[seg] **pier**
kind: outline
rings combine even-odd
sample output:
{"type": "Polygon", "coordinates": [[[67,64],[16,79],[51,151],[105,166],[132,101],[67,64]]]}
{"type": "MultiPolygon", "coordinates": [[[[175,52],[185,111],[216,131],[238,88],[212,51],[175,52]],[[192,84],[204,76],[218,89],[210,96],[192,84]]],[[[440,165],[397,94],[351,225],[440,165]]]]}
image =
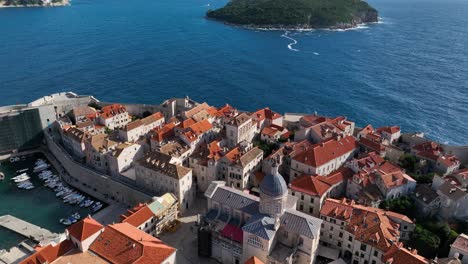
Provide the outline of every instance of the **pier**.
{"type": "Polygon", "coordinates": [[[35,225],[10,215],[0,216],[0,226],[7,229],[19,234],[36,242],[40,244],[48,244],[49,242],[59,240],[60,234],[53,233],[48,230],[35,225]]]}

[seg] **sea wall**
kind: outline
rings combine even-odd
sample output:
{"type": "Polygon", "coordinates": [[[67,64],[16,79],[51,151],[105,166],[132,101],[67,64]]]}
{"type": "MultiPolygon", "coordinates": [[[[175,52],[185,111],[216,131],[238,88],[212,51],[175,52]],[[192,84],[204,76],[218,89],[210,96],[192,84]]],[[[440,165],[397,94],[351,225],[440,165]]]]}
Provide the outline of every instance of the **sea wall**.
{"type": "Polygon", "coordinates": [[[124,204],[128,206],[133,206],[139,203],[143,203],[151,200],[152,196],[134,188],[131,186],[112,179],[108,175],[101,174],[86,167],[77,162],[58,144],[53,140],[50,134],[46,133],[46,140],[49,151],[50,151],[63,168],[56,168],[62,173],[62,177],[64,181],[82,191],[104,201],[113,201],[124,204]]]}

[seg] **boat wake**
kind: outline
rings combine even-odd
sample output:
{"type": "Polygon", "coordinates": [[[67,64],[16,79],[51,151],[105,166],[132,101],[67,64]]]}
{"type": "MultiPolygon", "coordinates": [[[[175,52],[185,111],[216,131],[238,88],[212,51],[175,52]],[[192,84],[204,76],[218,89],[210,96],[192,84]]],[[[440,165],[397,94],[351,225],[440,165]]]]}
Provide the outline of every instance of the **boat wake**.
{"type": "Polygon", "coordinates": [[[292,41],[294,41],[288,44],[288,49],[294,51],[299,51],[299,50],[292,47],[292,46],[297,44],[298,43],[297,40],[294,39],[288,36],[288,31],[285,32],[285,33],[280,36],[288,39],[292,41]]]}

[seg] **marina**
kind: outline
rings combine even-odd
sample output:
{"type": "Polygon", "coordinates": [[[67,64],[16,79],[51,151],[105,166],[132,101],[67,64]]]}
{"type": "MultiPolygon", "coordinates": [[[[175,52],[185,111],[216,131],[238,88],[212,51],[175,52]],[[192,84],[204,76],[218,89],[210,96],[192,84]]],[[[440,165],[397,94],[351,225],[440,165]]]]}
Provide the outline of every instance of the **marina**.
{"type": "Polygon", "coordinates": [[[62,181],[59,174],[42,153],[35,153],[25,156],[19,156],[10,158],[1,162],[0,169],[4,176],[4,180],[0,180],[0,216],[9,215],[1,220],[0,229],[0,249],[8,249],[19,244],[26,239],[36,240],[38,234],[31,230],[36,230],[33,226],[44,228],[40,229],[45,235],[63,232],[64,228],[78,221],[82,218],[99,211],[106,206],[102,202],[68,185],[62,181]],[[21,233],[19,229],[13,226],[23,226],[32,233],[25,232],[21,233]],[[17,223],[12,226],[4,223],[17,223]],[[29,222],[31,226],[23,224],[29,222]]]}

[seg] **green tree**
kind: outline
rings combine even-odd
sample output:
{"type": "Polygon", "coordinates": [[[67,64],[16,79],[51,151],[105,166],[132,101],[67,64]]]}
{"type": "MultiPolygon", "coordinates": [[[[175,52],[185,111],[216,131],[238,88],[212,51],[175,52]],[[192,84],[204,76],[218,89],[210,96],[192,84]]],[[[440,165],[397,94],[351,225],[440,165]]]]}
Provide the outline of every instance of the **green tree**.
{"type": "Polygon", "coordinates": [[[411,173],[414,173],[416,168],[417,159],[414,155],[407,153],[406,153],[402,155],[399,160],[399,165],[403,168],[411,173]]]}
{"type": "Polygon", "coordinates": [[[417,209],[415,204],[413,200],[411,198],[404,196],[406,197],[401,197],[396,199],[383,201],[379,206],[382,209],[384,209],[402,214],[407,216],[411,218],[415,218],[417,209]]]}
{"type": "Polygon", "coordinates": [[[440,243],[440,238],[436,235],[423,227],[423,226],[417,224],[412,236],[412,238],[409,243],[412,247],[417,249],[420,254],[427,258],[434,258],[437,254],[440,243]]]}

